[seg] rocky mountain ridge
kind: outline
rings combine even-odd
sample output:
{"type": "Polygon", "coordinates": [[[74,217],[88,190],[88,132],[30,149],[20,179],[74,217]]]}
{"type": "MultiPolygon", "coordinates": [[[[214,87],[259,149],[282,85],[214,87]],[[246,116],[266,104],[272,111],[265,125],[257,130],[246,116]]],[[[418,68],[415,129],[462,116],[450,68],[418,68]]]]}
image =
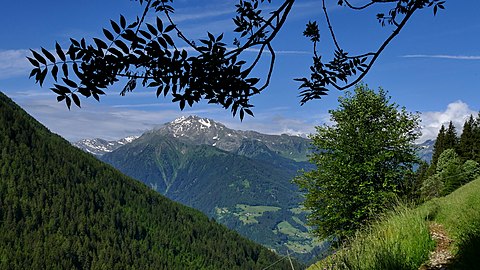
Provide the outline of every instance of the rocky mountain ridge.
{"type": "Polygon", "coordinates": [[[114,140],[108,141],[100,138],[90,139],[83,139],[79,141],[73,143],[74,146],[81,149],[86,152],[92,154],[96,156],[100,156],[113,151],[126,144],[130,143],[134,140],[140,136],[129,136],[118,140],[114,140]]]}
{"type": "MultiPolygon", "coordinates": [[[[245,140],[255,140],[263,143],[272,151],[284,157],[298,161],[307,161],[307,155],[309,152],[309,139],[297,136],[284,134],[280,135],[272,135],[264,134],[254,131],[244,131],[231,129],[222,124],[211,119],[194,116],[183,116],[146,132],[142,136],[160,135],[169,136],[180,140],[198,145],[209,145],[230,152],[237,151],[241,147],[245,140]]],[[[111,152],[125,144],[131,142],[139,137],[132,136],[116,141],[108,141],[101,139],[87,139],[72,143],[77,147],[98,156],[111,152]]]]}

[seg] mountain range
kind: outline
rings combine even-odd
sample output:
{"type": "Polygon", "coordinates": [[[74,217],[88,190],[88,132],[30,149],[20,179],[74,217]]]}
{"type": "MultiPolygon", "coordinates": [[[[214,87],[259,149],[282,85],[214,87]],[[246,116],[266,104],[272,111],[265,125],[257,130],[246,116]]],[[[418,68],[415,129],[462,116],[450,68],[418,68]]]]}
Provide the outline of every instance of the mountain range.
{"type": "MultiPolygon", "coordinates": [[[[223,150],[231,152],[238,150],[245,139],[260,141],[273,151],[283,157],[297,161],[308,161],[307,155],[310,147],[308,139],[301,137],[284,134],[280,135],[270,135],[264,134],[254,131],[246,131],[229,129],[225,125],[206,118],[201,118],[197,116],[183,116],[145,133],[154,133],[158,135],[167,135],[189,143],[210,145],[223,150]]],[[[95,155],[100,156],[110,152],[138,138],[140,136],[131,136],[118,140],[108,141],[100,138],[90,139],[85,139],[72,143],[77,147],[95,155]]]]}
{"type": "MultiPolygon", "coordinates": [[[[307,157],[309,152],[309,140],[302,137],[292,136],[285,134],[279,135],[268,135],[253,131],[245,131],[228,129],[224,125],[209,119],[204,118],[201,126],[197,125],[196,135],[192,138],[193,133],[186,137],[190,141],[196,139],[201,139],[196,143],[211,145],[227,151],[234,149],[239,149],[242,140],[246,137],[253,138],[261,142],[263,138],[268,138],[264,141],[268,144],[269,149],[274,149],[278,154],[296,161],[308,161],[307,157]],[[212,134],[204,134],[203,131],[213,133],[204,127],[211,125],[210,122],[219,127],[225,131],[231,131],[232,133],[223,133],[223,139],[212,134]],[[281,138],[279,142],[275,141],[281,138]]],[[[109,153],[124,145],[129,143],[141,136],[132,135],[118,140],[112,140],[108,141],[100,138],[88,139],[84,139],[73,143],[73,145],[89,153],[99,156],[109,153]]],[[[423,160],[430,162],[432,156],[435,140],[430,139],[417,144],[419,157],[423,160]]],[[[181,117],[156,129],[165,134],[170,132],[178,137],[182,137],[182,129],[187,125],[175,127],[175,123],[179,123],[189,117],[181,117]]],[[[196,116],[190,116],[190,119],[203,119],[196,116]]],[[[186,123],[192,124],[188,120],[186,123]]]]}
{"type": "MultiPolygon", "coordinates": [[[[117,170],[94,157],[74,147],[64,139],[52,133],[0,92],[0,269],[220,269],[262,269],[275,265],[275,269],[291,269],[292,262],[226,228],[200,212],[172,201],[137,181],[122,174],[117,170]]],[[[293,261],[298,270],[301,266],[293,261]]]]}
{"type": "Polygon", "coordinates": [[[290,182],[300,169],[308,170],[314,167],[306,161],[309,150],[309,140],[298,136],[280,135],[267,135],[256,132],[233,130],[213,120],[194,116],[180,118],[149,131],[133,141],[99,157],[103,161],[107,162],[126,174],[143,182],[155,190],[173,200],[200,210],[207,215],[239,233],[280,253],[284,254],[288,251],[303,261],[309,261],[324,249],[323,245],[314,241],[309,233],[306,224],[306,213],[300,209],[301,194],[295,184],[290,182]]]}

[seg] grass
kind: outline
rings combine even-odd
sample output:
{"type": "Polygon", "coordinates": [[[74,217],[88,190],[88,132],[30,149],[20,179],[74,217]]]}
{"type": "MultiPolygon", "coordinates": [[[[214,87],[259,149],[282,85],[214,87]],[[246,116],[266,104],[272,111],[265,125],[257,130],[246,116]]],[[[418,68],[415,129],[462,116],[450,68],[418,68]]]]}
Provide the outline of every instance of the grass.
{"type": "Polygon", "coordinates": [[[301,239],[306,239],[310,238],[310,236],[307,232],[303,232],[300,230],[291,225],[288,221],[283,221],[277,225],[277,228],[279,232],[289,236],[303,238],[301,239]]]}
{"type": "Polygon", "coordinates": [[[449,269],[478,269],[480,262],[480,178],[463,186],[448,196],[427,203],[426,206],[431,208],[438,205],[438,211],[435,217],[435,221],[444,225],[451,238],[454,240],[454,249],[455,259],[449,269]]]}
{"type": "Polygon", "coordinates": [[[280,233],[286,235],[289,239],[286,244],[289,249],[297,253],[307,253],[312,251],[316,246],[321,245],[313,240],[308,232],[303,232],[293,226],[288,221],[284,221],[279,223],[273,233],[280,233]]]}
{"type": "Polygon", "coordinates": [[[245,225],[248,224],[253,224],[258,223],[257,217],[261,217],[266,212],[275,212],[281,209],[282,208],[271,206],[254,206],[242,204],[237,204],[235,208],[240,209],[240,213],[234,213],[234,215],[238,217],[240,221],[242,221],[245,225]]]}
{"type": "Polygon", "coordinates": [[[449,269],[476,269],[480,263],[480,178],[465,185],[446,197],[432,200],[415,209],[410,209],[405,206],[398,206],[395,210],[379,219],[375,224],[361,232],[348,241],[347,245],[332,255],[310,267],[310,270],[323,269],[417,269],[428,260],[429,253],[436,247],[430,236],[428,228],[429,222],[435,222],[444,226],[450,236],[454,241],[452,249],[455,259],[451,264],[449,269]]]}
{"type": "Polygon", "coordinates": [[[292,208],[288,210],[290,211],[294,214],[298,215],[306,212],[309,212],[301,207],[295,207],[297,208],[292,208]]]}

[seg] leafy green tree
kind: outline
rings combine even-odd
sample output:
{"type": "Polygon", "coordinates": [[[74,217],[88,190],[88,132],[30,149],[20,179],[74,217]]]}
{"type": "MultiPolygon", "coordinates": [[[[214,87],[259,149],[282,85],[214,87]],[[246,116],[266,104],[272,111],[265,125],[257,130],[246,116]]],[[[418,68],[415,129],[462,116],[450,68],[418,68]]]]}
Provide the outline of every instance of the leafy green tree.
{"type": "Polygon", "coordinates": [[[410,191],[407,194],[407,199],[408,199],[414,202],[419,202],[422,197],[423,197],[422,190],[423,185],[424,181],[428,178],[428,170],[430,166],[426,161],[421,160],[418,168],[415,172],[414,177],[413,176],[414,181],[408,186],[410,191]]]}
{"type": "Polygon", "coordinates": [[[316,127],[316,134],[311,136],[313,146],[316,150],[309,160],[317,166],[316,170],[305,172],[294,180],[306,192],[304,206],[310,210],[309,223],[314,229],[314,233],[320,237],[335,236],[342,238],[350,235],[392,204],[392,199],[397,195],[405,194],[404,184],[412,175],[414,165],[419,161],[416,152],[414,141],[419,137],[418,126],[418,114],[408,113],[404,107],[400,108],[397,104],[391,102],[385,91],[381,88],[377,93],[364,85],[356,85],[354,93],[346,92],[346,96],[339,98],[339,108],[330,111],[332,124],[316,127]]]}
{"type": "Polygon", "coordinates": [[[460,186],[461,186],[463,182],[462,177],[462,163],[460,158],[454,149],[450,148],[442,152],[438,160],[436,168],[437,174],[442,180],[444,183],[444,188],[441,193],[441,195],[446,195],[450,193],[460,186]]]}
{"type": "MultiPolygon", "coordinates": [[[[93,38],[93,42],[87,43],[85,39],[73,40],[66,51],[57,43],[55,47],[55,55],[45,48],[33,52],[30,61],[33,66],[31,75],[41,86],[49,73],[56,82],[50,89],[57,94],[58,101],[64,101],[69,108],[73,102],[80,107],[80,96],[99,98],[110,87],[121,80],[126,83],[121,95],[132,91],[139,85],[155,89],[157,97],[170,95],[173,102],[177,102],[182,110],[187,104],[191,106],[203,99],[211,103],[218,104],[243,118],[245,113],[252,115],[250,97],[262,92],[269,84],[275,63],[274,40],[294,8],[295,0],[272,1],[268,0],[241,0],[235,5],[237,14],[233,19],[235,27],[230,45],[223,41],[223,33],[217,36],[207,33],[208,38],[195,41],[184,34],[175,22],[173,0],[137,0],[144,8],[144,12],[129,22],[122,14],[117,21],[111,20],[111,27],[103,29],[104,37],[93,38]],[[264,58],[271,63],[264,71],[263,80],[252,75],[258,73],[257,65],[264,58]],[[257,50],[257,55],[252,58],[244,54],[257,50]],[[156,17],[155,23],[148,23],[147,17],[156,17]]],[[[319,12],[325,17],[329,35],[334,45],[333,59],[325,61],[319,51],[320,31],[316,21],[309,22],[303,34],[311,40],[313,60],[310,76],[297,79],[301,84],[301,103],[326,95],[330,88],[341,90],[347,89],[362,80],[388,45],[400,32],[417,11],[432,7],[434,14],[444,7],[445,0],[373,0],[363,5],[344,0],[337,1],[338,5],[355,11],[374,9],[380,24],[389,28],[390,33],[378,48],[351,55],[339,44],[329,18],[326,1],[322,0],[319,12]]]]}
{"type": "Polygon", "coordinates": [[[467,183],[473,180],[479,176],[480,176],[480,165],[477,161],[471,160],[466,160],[462,166],[463,180],[464,180],[463,184],[467,183]]]}
{"type": "Polygon", "coordinates": [[[421,189],[420,188],[421,194],[421,198],[424,200],[428,200],[435,197],[440,197],[443,191],[444,187],[444,182],[443,182],[441,177],[437,174],[433,174],[427,178],[423,181],[421,189]]]}

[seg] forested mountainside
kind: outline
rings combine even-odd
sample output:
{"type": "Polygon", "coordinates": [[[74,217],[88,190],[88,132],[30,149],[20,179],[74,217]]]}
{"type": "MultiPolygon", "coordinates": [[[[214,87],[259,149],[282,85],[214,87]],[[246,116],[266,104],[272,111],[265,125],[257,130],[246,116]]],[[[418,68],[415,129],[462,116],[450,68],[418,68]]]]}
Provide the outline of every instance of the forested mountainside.
{"type": "Polygon", "coordinates": [[[109,163],[126,174],[140,180],[171,199],[200,210],[230,228],[255,241],[284,254],[288,251],[298,258],[306,262],[315,257],[323,249],[322,245],[314,240],[309,233],[306,224],[306,212],[300,209],[302,196],[297,187],[291,181],[300,169],[311,169],[312,165],[306,162],[298,162],[283,155],[278,149],[288,149],[293,153],[297,149],[297,154],[303,151],[305,157],[306,152],[302,145],[309,141],[301,137],[265,135],[248,136],[244,133],[229,129],[223,125],[212,120],[193,116],[180,118],[157,129],[147,132],[137,139],[115,150],[100,157],[100,159],[109,163]],[[218,148],[219,144],[224,145],[224,149],[218,148]],[[267,145],[276,145],[276,149],[267,145]]]}
{"type": "MultiPolygon", "coordinates": [[[[118,171],[76,148],[60,137],[51,133],[0,92],[0,269],[259,269],[269,266],[280,258],[272,252],[246,239],[218,224],[199,212],[171,201],[137,181],[123,175],[118,171]]],[[[289,260],[282,260],[275,265],[275,269],[291,269],[289,260]]]]}

